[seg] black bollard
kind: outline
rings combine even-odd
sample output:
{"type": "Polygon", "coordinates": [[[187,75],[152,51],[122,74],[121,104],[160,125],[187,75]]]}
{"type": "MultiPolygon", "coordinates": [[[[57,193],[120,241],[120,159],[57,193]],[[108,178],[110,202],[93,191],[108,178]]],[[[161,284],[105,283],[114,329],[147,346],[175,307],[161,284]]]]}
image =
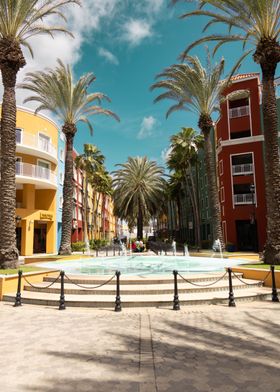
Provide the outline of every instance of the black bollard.
{"type": "Polygon", "coordinates": [[[108,247],[106,247],[106,256],[108,256],[108,247]]]}
{"type": "Polygon", "coordinates": [[[121,275],[120,271],[116,271],[116,295],[115,306],[115,310],[116,312],[120,312],[122,310],[121,306],[120,291],[120,275],[121,275]]]}
{"type": "Polygon", "coordinates": [[[167,250],[165,248],[165,256],[167,256],[167,250]]]}
{"type": "Polygon", "coordinates": [[[115,256],[115,245],[113,248],[113,256],[115,256]]]}
{"type": "Polygon", "coordinates": [[[59,306],[59,310],[65,310],[66,308],[65,303],[64,286],[64,280],[65,272],[63,271],[60,272],[61,288],[60,297],[59,306]]]}
{"type": "Polygon", "coordinates": [[[229,301],[228,306],[230,307],[234,307],[236,306],[234,298],[233,288],[232,283],[232,269],[230,268],[228,268],[229,280],[229,301]]]}
{"type": "Polygon", "coordinates": [[[177,279],[178,271],[174,270],[173,272],[174,278],[174,295],[173,306],[173,310],[180,310],[180,305],[178,293],[178,284],[177,279]]]}
{"type": "Polygon", "coordinates": [[[22,270],[19,270],[18,273],[18,283],[17,292],[16,294],[14,307],[22,306],[21,297],[21,282],[22,274],[22,270]]]}
{"type": "Polygon", "coordinates": [[[272,280],[272,302],[279,302],[279,300],[276,286],[275,277],[275,267],[273,266],[269,267],[271,268],[272,280]]]}

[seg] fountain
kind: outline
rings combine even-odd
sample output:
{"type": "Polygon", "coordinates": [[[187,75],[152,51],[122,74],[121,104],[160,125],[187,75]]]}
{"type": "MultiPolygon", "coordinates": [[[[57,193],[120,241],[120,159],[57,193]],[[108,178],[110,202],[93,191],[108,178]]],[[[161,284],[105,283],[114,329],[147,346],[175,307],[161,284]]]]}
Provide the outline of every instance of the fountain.
{"type": "Polygon", "coordinates": [[[173,240],[172,245],[173,252],[173,256],[176,256],[176,242],[177,241],[173,240]]]}
{"type": "Polygon", "coordinates": [[[120,240],[121,251],[121,255],[127,257],[127,250],[125,244],[121,241],[120,240]]]}
{"type": "MultiPolygon", "coordinates": [[[[223,256],[221,243],[220,239],[216,239],[218,240],[215,240],[212,248],[214,252],[220,252],[220,258],[223,259],[223,256]]],[[[212,256],[213,258],[213,255],[212,256]]]]}
{"type": "Polygon", "coordinates": [[[189,253],[188,246],[186,243],[184,246],[184,255],[185,257],[189,257],[190,256],[189,253]]]}

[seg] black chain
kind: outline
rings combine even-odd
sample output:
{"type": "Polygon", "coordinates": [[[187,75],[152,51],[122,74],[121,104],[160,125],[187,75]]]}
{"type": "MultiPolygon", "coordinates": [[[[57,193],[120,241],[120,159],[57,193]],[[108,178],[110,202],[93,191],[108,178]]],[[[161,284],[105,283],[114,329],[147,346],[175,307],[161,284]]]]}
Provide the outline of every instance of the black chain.
{"type": "MultiPolygon", "coordinates": [[[[238,276],[232,271],[234,276],[241,282],[244,284],[248,286],[253,286],[257,284],[255,283],[248,283],[246,282],[238,276]]],[[[260,283],[264,283],[266,279],[267,279],[270,274],[270,271],[269,271],[264,280],[260,280],[260,283]]]]}
{"type": "Polygon", "coordinates": [[[209,284],[205,285],[197,284],[193,282],[188,280],[189,279],[185,279],[179,272],[178,274],[184,281],[191,284],[195,286],[202,287],[207,287],[211,286],[215,284],[221,280],[226,276],[227,272],[224,272],[226,273],[215,281],[209,284]]]}
{"type": "Polygon", "coordinates": [[[28,284],[33,288],[40,289],[45,289],[49,288],[54,284],[57,282],[60,277],[60,273],[58,276],[50,285],[46,286],[36,286],[34,285],[29,281],[28,280],[23,274],[22,276],[23,278],[26,282],[28,284]]]}
{"type": "Polygon", "coordinates": [[[93,290],[103,286],[107,284],[112,281],[115,277],[115,273],[108,281],[101,283],[103,284],[97,285],[99,286],[90,287],[78,284],[79,283],[76,283],[65,274],[65,276],[70,282],[71,283],[79,287],[84,289],[93,290]]]}

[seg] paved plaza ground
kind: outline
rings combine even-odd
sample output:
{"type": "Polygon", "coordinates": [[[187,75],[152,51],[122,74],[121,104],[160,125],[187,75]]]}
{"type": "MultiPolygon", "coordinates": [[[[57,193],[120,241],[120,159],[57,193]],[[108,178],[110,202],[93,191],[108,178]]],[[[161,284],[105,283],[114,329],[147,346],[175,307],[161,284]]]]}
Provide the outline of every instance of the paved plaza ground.
{"type": "Polygon", "coordinates": [[[234,308],[213,305],[205,306],[185,307],[177,312],[167,309],[125,309],[120,314],[107,310],[83,309],[68,308],[64,312],[53,308],[25,305],[20,308],[13,308],[10,304],[1,302],[0,307],[0,363],[1,375],[0,388],[1,392],[84,392],[88,391],[103,392],[204,392],[208,391],[223,392],[233,392],[280,391],[280,304],[268,302],[243,303],[234,308]]]}

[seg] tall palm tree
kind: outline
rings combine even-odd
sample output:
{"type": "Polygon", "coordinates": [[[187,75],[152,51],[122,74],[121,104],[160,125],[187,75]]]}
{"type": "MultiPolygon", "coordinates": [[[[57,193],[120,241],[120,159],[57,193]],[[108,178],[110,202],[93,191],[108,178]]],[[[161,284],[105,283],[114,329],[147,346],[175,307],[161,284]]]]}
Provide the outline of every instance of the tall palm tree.
{"type": "Polygon", "coordinates": [[[184,183],[190,197],[192,207],[194,215],[195,225],[195,237],[197,246],[201,248],[200,223],[200,218],[197,185],[194,176],[193,171],[196,170],[198,155],[197,156],[198,149],[203,147],[203,138],[201,135],[197,135],[195,131],[191,128],[187,128],[183,127],[181,131],[170,138],[171,144],[171,151],[167,163],[169,169],[183,173],[183,177],[184,183]]]}
{"type": "Polygon", "coordinates": [[[90,250],[89,246],[88,233],[88,223],[89,223],[87,219],[88,215],[88,189],[89,183],[91,183],[95,174],[99,172],[101,169],[105,159],[104,155],[102,155],[100,150],[95,145],[89,144],[84,144],[84,153],[76,157],[75,162],[77,167],[83,170],[85,174],[85,184],[83,198],[83,203],[84,217],[83,221],[84,225],[84,241],[86,245],[86,251],[90,250]]]}
{"type": "Polygon", "coordinates": [[[81,0],[0,0],[0,67],[4,89],[1,114],[1,140],[6,142],[1,144],[1,160],[6,164],[1,166],[0,207],[0,264],[2,268],[7,268],[15,266],[18,261],[18,251],[16,245],[16,230],[15,219],[16,207],[15,203],[16,197],[15,172],[16,132],[16,105],[15,88],[18,71],[25,66],[26,62],[22,50],[22,46],[27,47],[33,56],[32,48],[29,43],[29,39],[35,35],[44,34],[48,34],[52,36],[54,32],[62,32],[70,34],[64,27],[46,24],[44,23],[47,18],[53,15],[65,19],[63,12],[64,7],[70,3],[79,4],[81,0]]]}
{"type": "Polygon", "coordinates": [[[137,223],[137,238],[143,238],[143,223],[152,215],[154,215],[159,208],[164,194],[165,182],[163,178],[163,168],[157,165],[155,161],[151,161],[146,157],[129,157],[126,163],[116,165],[121,167],[119,170],[113,172],[114,200],[115,207],[118,215],[121,219],[132,220],[136,219],[137,223]]]}
{"type": "MultiPolygon", "coordinates": [[[[260,65],[262,73],[262,103],[264,134],[265,160],[265,169],[267,216],[267,237],[264,254],[265,262],[280,264],[280,162],[278,150],[278,119],[274,81],[276,69],[280,59],[280,46],[279,42],[280,32],[280,0],[222,0],[199,0],[198,9],[184,14],[182,18],[198,15],[210,17],[210,21],[206,25],[204,30],[214,24],[221,23],[229,26],[229,32],[225,34],[213,34],[203,37],[188,46],[182,55],[183,58],[195,45],[210,41],[217,41],[214,52],[223,44],[231,42],[243,42],[243,48],[248,44],[253,45],[253,49],[247,51],[242,57],[252,53],[254,61],[260,65]],[[233,27],[237,29],[235,34],[231,32],[233,27]],[[208,9],[204,9],[205,4],[212,7],[208,9]]],[[[173,0],[174,4],[181,0],[173,0]]]]}
{"type": "Polygon", "coordinates": [[[213,228],[213,234],[215,239],[219,239],[224,249],[224,243],[221,224],[221,215],[216,174],[215,159],[211,138],[211,132],[213,128],[213,123],[212,116],[214,112],[220,110],[220,101],[222,98],[222,93],[229,82],[230,76],[221,82],[221,77],[224,70],[224,60],[221,60],[217,65],[213,66],[209,63],[207,69],[203,67],[198,58],[194,57],[188,56],[185,63],[172,65],[163,71],[158,77],[164,78],[153,85],[150,89],[162,88],[167,90],[156,98],[155,103],[168,98],[176,103],[170,107],[166,115],[168,117],[172,113],[179,110],[190,110],[199,115],[198,125],[204,137],[204,145],[206,168],[208,180],[208,184],[210,204],[212,210],[213,228]]]}
{"type": "Polygon", "coordinates": [[[69,65],[65,65],[59,60],[56,68],[27,74],[25,82],[21,84],[21,88],[27,89],[36,94],[26,99],[25,102],[34,101],[40,104],[36,111],[49,110],[63,122],[62,130],[66,138],[66,150],[65,171],[63,191],[62,230],[61,246],[60,244],[59,254],[71,254],[72,207],[73,203],[73,144],[75,135],[77,131],[77,123],[80,122],[87,124],[92,135],[93,129],[88,117],[93,115],[102,114],[113,117],[117,120],[120,120],[113,112],[93,103],[95,100],[99,105],[102,99],[110,100],[107,96],[102,93],[90,93],[87,91],[96,77],[91,73],[86,74],[74,83],[72,71],[69,65]]]}

